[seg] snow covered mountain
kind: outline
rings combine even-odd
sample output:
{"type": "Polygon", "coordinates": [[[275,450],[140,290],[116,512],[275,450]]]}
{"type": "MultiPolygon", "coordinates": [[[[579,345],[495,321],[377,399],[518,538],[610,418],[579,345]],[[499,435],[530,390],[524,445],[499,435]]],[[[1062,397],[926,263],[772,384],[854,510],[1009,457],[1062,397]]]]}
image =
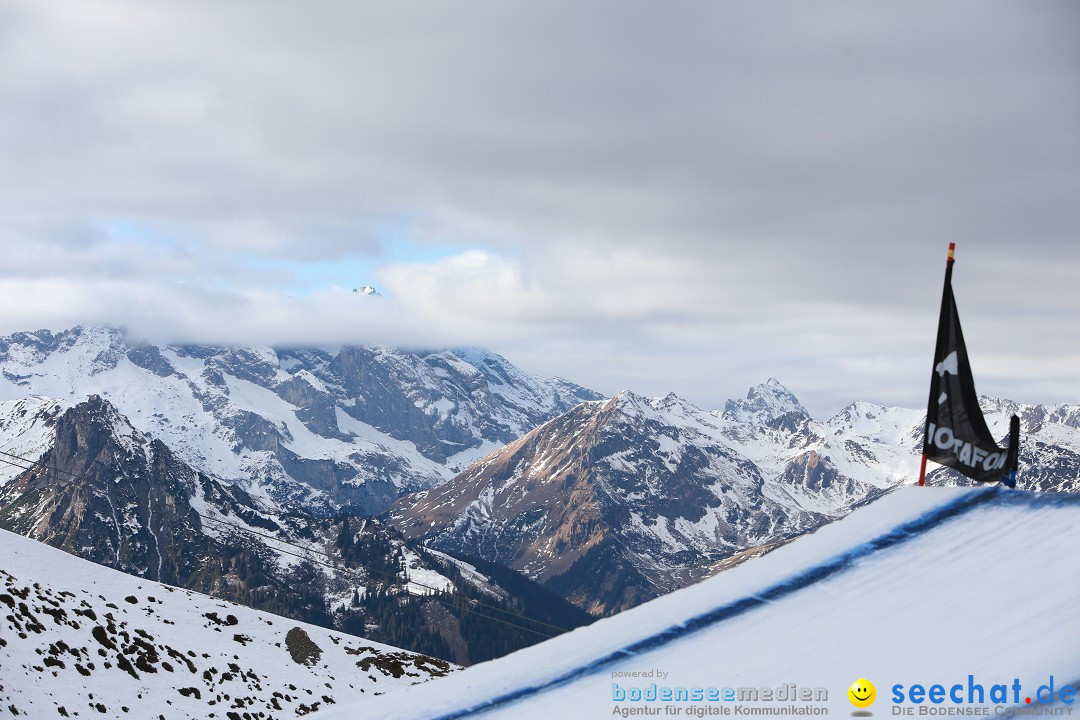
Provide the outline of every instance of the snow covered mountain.
{"type": "Polygon", "coordinates": [[[167,446],[138,432],[106,401],[96,395],[62,412],[60,404],[36,398],[5,403],[9,408],[8,417],[26,415],[30,431],[18,434],[16,445],[31,446],[36,463],[27,467],[8,459],[0,489],[0,525],[15,532],[56,544],[91,560],[150,579],[177,584],[201,572],[208,559],[211,539],[200,532],[200,519],[190,500],[204,492],[222,498],[230,496],[227,490],[178,461],[167,446]]]}
{"type": "Polygon", "coordinates": [[[159,581],[282,613],[317,624],[331,625],[325,598],[341,581],[314,561],[327,557],[330,531],[321,520],[299,510],[286,515],[270,512],[237,486],[225,484],[184,464],[160,439],[152,439],[135,428],[106,400],[96,395],[65,410],[59,402],[37,398],[0,403],[8,418],[20,418],[1,427],[3,446],[21,449],[4,455],[4,471],[0,478],[0,527],[58,547],[83,558],[149,580],[159,581]]]}
{"type": "MultiPolygon", "coordinates": [[[[299,505],[329,514],[346,505],[371,514],[383,510],[403,492],[436,486],[472,460],[597,394],[565,381],[543,379],[525,373],[498,355],[481,351],[410,352],[385,348],[345,347],[334,353],[324,350],[189,346],[162,347],[129,341],[120,330],[100,327],[78,327],[54,334],[46,330],[0,338],[0,401],[40,399],[66,409],[96,394],[108,400],[138,430],[165,443],[178,458],[196,470],[227,484],[236,484],[261,502],[282,507],[299,505]]],[[[7,415],[0,420],[10,428],[18,419],[7,415]]]]}
{"type": "MultiPolygon", "coordinates": [[[[521,570],[595,614],[608,614],[682,587],[834,519],[917,478],[925,413],[856,402],[825,422],[814,421],[794,396],[775,379],[750,390],[746,400],[728,402],[725,410],[706,413],[674,395],[648,400],[624,391],[610,401],[586,403],[481,460],[445,485],[400,499],[389,517],[403,533],[439,548],[480,556],[521,570]]],[[[1080,408],[1031,406],[983,399],[990,427],[1001,436],[1007,434],[1008,416],[1017,411],[1024,419],[1021,488],[1074,491],[1080,476],[1080,408]]],[[[929,484],[970,484],[947,469],[930,473],[929,484]]]]}
{"type": "MultiPolygon", "coordinates": [[[[706,413],[674,395],[649,400],[624,391],[608,401],[567,381],[536,379],[494,354],[476,350],[418,352],[362,347],[328,350],[146,345],[129,341],[116,329],[81,327],[55,334],[45,331],[0,337],[0,524],[125,571],[267,607],[271,597],[288,597],[284,611],[320,624],[369,623],[377,607],[348,620],[350,598],[374,579],[364,573],[323,572],[314,557],[344,561],[342,517],[380,513],[408,491],[420,491],[394,504],[392,522],[408,536],[457,557],[424,556],[396,537],[375,543],[420,574],[466,581],[483,561],[509,565],[597,615],[612,613],[689,584],[831,521],[915,478],[924,412],[856,402],[825,422],[812,419],[793,394],[773,379],[719,410],[706,413]]],[[[1075,490],[1080,478],[1080,407],[1025,406],[983,398],[991,429],[1002,438],[1012,411],[1024,418],[1021,487],[1075,490]]],[[[428,611],[421,622],[464,663],[481,658],[428,611]]],[[[391,595],[422,596],[395,567],[391,595]]],[[[930,484],[959,483],[952,471],[934,470],[930,484]]],[[[371,521],[361,545],[390,530],[371,521]]]]}
{"type": "Polygon", "coordinates": [[[297,507],[284,512],[266,508],[236,485],[229,485],[186,466],[162,441],[139,432],[105,398],[95,396],[64,411],[59,403],[35,398],[0,403],[6,417],[20,420],[0,425],[0,442],[21,451],[0,454],[5,470],[0,476],[0,526],[56,546],[82,557],[148,580],[158,580],[324,626],[333,627],[469,664],[554,634],[546,625],[538,636],[533,621],[570,628],[588,621],[588,617],[556,596],[503,569],[480,570],[473,564],[409,547],[397,531],[375,520],[349,517],[322,518],[297,507]],[[470,616],[481,604],[485,616],[514,613],[514,627],[470,616]]]}
{"type": "Polygon", "coordinates": [[[391,521],[409,537],[423,537],[433,547],[476,555],[523,571],[596,614],[609,614],[702,578],[713,563],[751,546],[779,541],[825,522],[827,517],[779,504],[765,495],[762,473],[724,443],[715,419],[673,395],[652,401],[624,391],[611,400],[585,403],[478,462],[451,481],[434,490],[404,499],[391,511],[391,521]]]}
{"type": "Polygon", "coordinates": [[[0,707],[13,717],[40,718],[70,717],[207,718],[292,718],[344,701],[358,707],[378,695],[454,671],[450,663],[359,638],[296,622],[165,585],[119,573],[8,532],[0,531],[0,669],[0,707]]]}
{"type": "Polygon", "coordinates": [[[794,395],[777,380],[771,377],[766,383],[750,389],[745,400],[729,400],[725,405],[724,418],[742,423],[763,424],[775,427],[796,425],[800,422],[811,419],[809,414],[794,395]]]}
{"type": "Polygon", "coordinates": [[[885,407],[861,401],[853,403],[825,422],[813,420],[793,395],[775,380],[749,390],[748,398],[781,397],[785,402],[770,404],[771,412],[758,412],[750,416],[736,411],[737,404],[729,401],[726,411],[711,411],[717,431],[728,446],[758,467],[767,481],[763,491],[771,498],[785,505],[837,518],[899,484],[916,479],[925,413],[921,411],[885,407]]]}
{"type": "MultiPolygon", "coordinates": [[[[1021,420],[1020,470],[1017,487],[1035,490],[1075,492],[1080,491],[1080,406],[1063,404],[1049,406],[1024,404],[984,397],[979,399],[988,425],[995,437],[1001,439],[1007,437],[1010,419],[1015,413],[1021,420]]],[[[963,477],[951,470],[942,469],[928,475],[928,483],[940,485],[967,484],[963,477]]]]}
{"type": "MultiPolygon", "coordinates": [[[[466,718],[540,720],[552,718],[765,716],[769,717],[970,715],[994,717],[1067,716],[1073,709],[1080,669],[1074,641],[1080,631],[1080,585],[1070,558],[1080,551],[1080,496],[994,489],[905,487],[771,553],[709,579],[555,639],[364,706],[365,713],[387,720],[446,720],[466,718]],[[853,707],[847,691],[860,678],[877,686],[869,707],[853,707]]],[[[326,711],[326,720],[356,717],[358,709],[342,704],[326,711]]]]}

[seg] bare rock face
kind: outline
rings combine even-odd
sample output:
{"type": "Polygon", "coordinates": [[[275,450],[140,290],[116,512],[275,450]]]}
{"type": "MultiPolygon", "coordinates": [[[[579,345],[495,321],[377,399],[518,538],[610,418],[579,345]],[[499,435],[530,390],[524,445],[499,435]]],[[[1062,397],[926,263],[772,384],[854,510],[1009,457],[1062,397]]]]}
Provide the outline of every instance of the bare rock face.
{"type": "MultiPolygon", "coordinates": [[[[306,621],[330,624],[323,596],[325,589],[318,575],[303,578],[303,567],[282,571],[267,549],[249,535],[221,532],[223,522],[236,522],[263,533],[284,531],[283,527],[239,487],[225,485],[187,466],[161,441],[140,433],[104,398],[93,396],[57,415],[50,415],[46,449],[36,463],[0,487],[0,527],[54,546],[82,558],[136,576],[263,607],[276,607],[306,621]],[[208,523],[207,511],[225,520],[208,523]]],[[[292,519],[294,531],[315,521],[300,514],[292,519]]]]}
{"type": "Polygon", "coordinates": [[[280,529],[242,490],[225,486],[181,463],[164,443],[138,432],[110,403],[96,395],[54,417],[48,447],[36,464],[0,488],[0,527],[65,550],[74,555],[135,576],[241,601],[256,588],[274,589],[285,604],[292,603],[298,615],[316,622],[326,616],[319,606],[312,606],[308,590],[291,591],[292,578],[280,572],[263,550],[241,538],[206,534],[203,518],[192,504],[196,499],[206,507],[235,517],[266,532],[280,529]]]}
{"type": "Polygon", "coordinates": [[[111,404],[96,395],[71,408],[55,419],[51,447],[34,467],[0,489],[0,526],[60,547],[99,563],[159,581],[176,583],[196,570],[190,558],[174,551],[178,545],[193,542],[204,546],[198,517],[188,500],[197,484],[197,475],[176,459],[162,441],[150,440],[133,429],[111,404]]]}

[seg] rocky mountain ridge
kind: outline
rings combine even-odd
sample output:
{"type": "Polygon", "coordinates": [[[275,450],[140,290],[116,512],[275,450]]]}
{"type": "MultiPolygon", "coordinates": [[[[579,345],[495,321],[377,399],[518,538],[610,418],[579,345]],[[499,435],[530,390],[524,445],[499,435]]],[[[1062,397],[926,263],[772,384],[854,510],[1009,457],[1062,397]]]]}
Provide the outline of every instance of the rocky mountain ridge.
{"type": "MultiPolygon", "coordinates": [[[[746,400],[728,402],[724,411],[704,412],[678,396],[647,399],[626,391],[607,401],[585,403],[482,459],[440,487],[401,498],[391,510],[390,519],[406,535],[438,548],[477,555],[520,569],[595,614],[610,614],[690,583],[837,518],[917,477],[925,412],[856,402],[825,422],[813,420],[791,392],[774,379],[750,390],[746,400]]],[[[1015,412],[1023,418],[1021,488],[1075,491],[1080,473],[1080,408],[1073,406],[1029,406],[983,398],[988,424],[1000,436],[1007,434],[1008,416],[1015,412]]],[[[929,484],[969,484],[953,472],[940,467],[929,474],[929,484]]]]}

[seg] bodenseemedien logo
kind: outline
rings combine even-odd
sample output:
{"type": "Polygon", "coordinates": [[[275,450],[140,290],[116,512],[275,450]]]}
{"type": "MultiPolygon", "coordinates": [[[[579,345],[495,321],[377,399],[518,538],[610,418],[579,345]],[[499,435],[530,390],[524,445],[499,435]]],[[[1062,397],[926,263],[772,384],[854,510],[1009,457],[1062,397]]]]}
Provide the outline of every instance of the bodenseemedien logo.
{"type": "Polygon", "coordinates": [[[828,689],[821,687],[803,686],[793,682],[770,686],[671,685],[652,683],[643,686],[623,684],[625,677],[654,677],[667,681],[669,673],[653,669],[645,671],[614,671],[611,678],[623,681],[611,683],[612,715],[625,718],[640,715],[655,715],[701,718],[716,716],[746,716],[799,717],[828,715],[828,689]]]}

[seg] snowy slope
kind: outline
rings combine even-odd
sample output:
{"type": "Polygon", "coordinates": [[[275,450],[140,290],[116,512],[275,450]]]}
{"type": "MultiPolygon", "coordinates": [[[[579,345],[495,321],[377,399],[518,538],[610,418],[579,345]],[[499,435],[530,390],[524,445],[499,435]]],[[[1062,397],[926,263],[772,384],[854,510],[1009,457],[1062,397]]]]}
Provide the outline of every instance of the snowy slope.
{"type": "MultiPolygon", "coordinates": [[[[529,719],[613,717],[632,709],[664,716],[701,717],[758,709],[846,716],[854,710],[845,693],[852,682],[865,677],[877,686],[877,698],[870,710],[878,718],[921,707],[906,695],[916,685],[964,686],[958,691],[965,702],[968,682],[983,685],[986,702],[994,684],[1008,684],[1008,703],[987,706],[991,716],[1032,697],[1038,707],[1038,688],[1053,677],[1057,689],[1080,678],[1080,661],[1075,642],[1080,633],[1080,580],[1074,559],[1080,552],[1080,496],[1004,490],[906,487],[780,549],[717,576],[576,631],[363,708],[373,716],[391,720],[473,717],[529,719]],[[613,686],[646,690],[654,683],[661,688],[715,688],[720,699],[693,702],[616,700],[613,686]],[[791,685],[827,699],[793,702],[763,699],[760,688],[790,692],[791,685]],[[723,701],[724,688],[757,688],[758,701],[723,701]],[[895,685],[901,685],[903,703],[893,703],[895,685]]],[[[326,720],[354,718],[359,708],[339,707],[325,713],[326,720]]],[[[941,711],[966,707],[947,698],[936,706],[941,711]]]]}
{"type": "Polygon", "coordinates": [[[25,398],[0,402],[0,477],[0,487],[21,473],[29,463],[18,460],[22,458],[39,458],[50,446],[53,434],[53,423],[67,406],[63,403],[38,395],[25,398]]]}
{"type": "Polygon", "coordinates": [[[0,683],[0,705],[5,715],[32,718],[82,717],[185,718],[289,718],[343,701],[358,709],[374,696],[452,671],[447,663],[167,586],[123,574],[0,530],[0,683]]]}

